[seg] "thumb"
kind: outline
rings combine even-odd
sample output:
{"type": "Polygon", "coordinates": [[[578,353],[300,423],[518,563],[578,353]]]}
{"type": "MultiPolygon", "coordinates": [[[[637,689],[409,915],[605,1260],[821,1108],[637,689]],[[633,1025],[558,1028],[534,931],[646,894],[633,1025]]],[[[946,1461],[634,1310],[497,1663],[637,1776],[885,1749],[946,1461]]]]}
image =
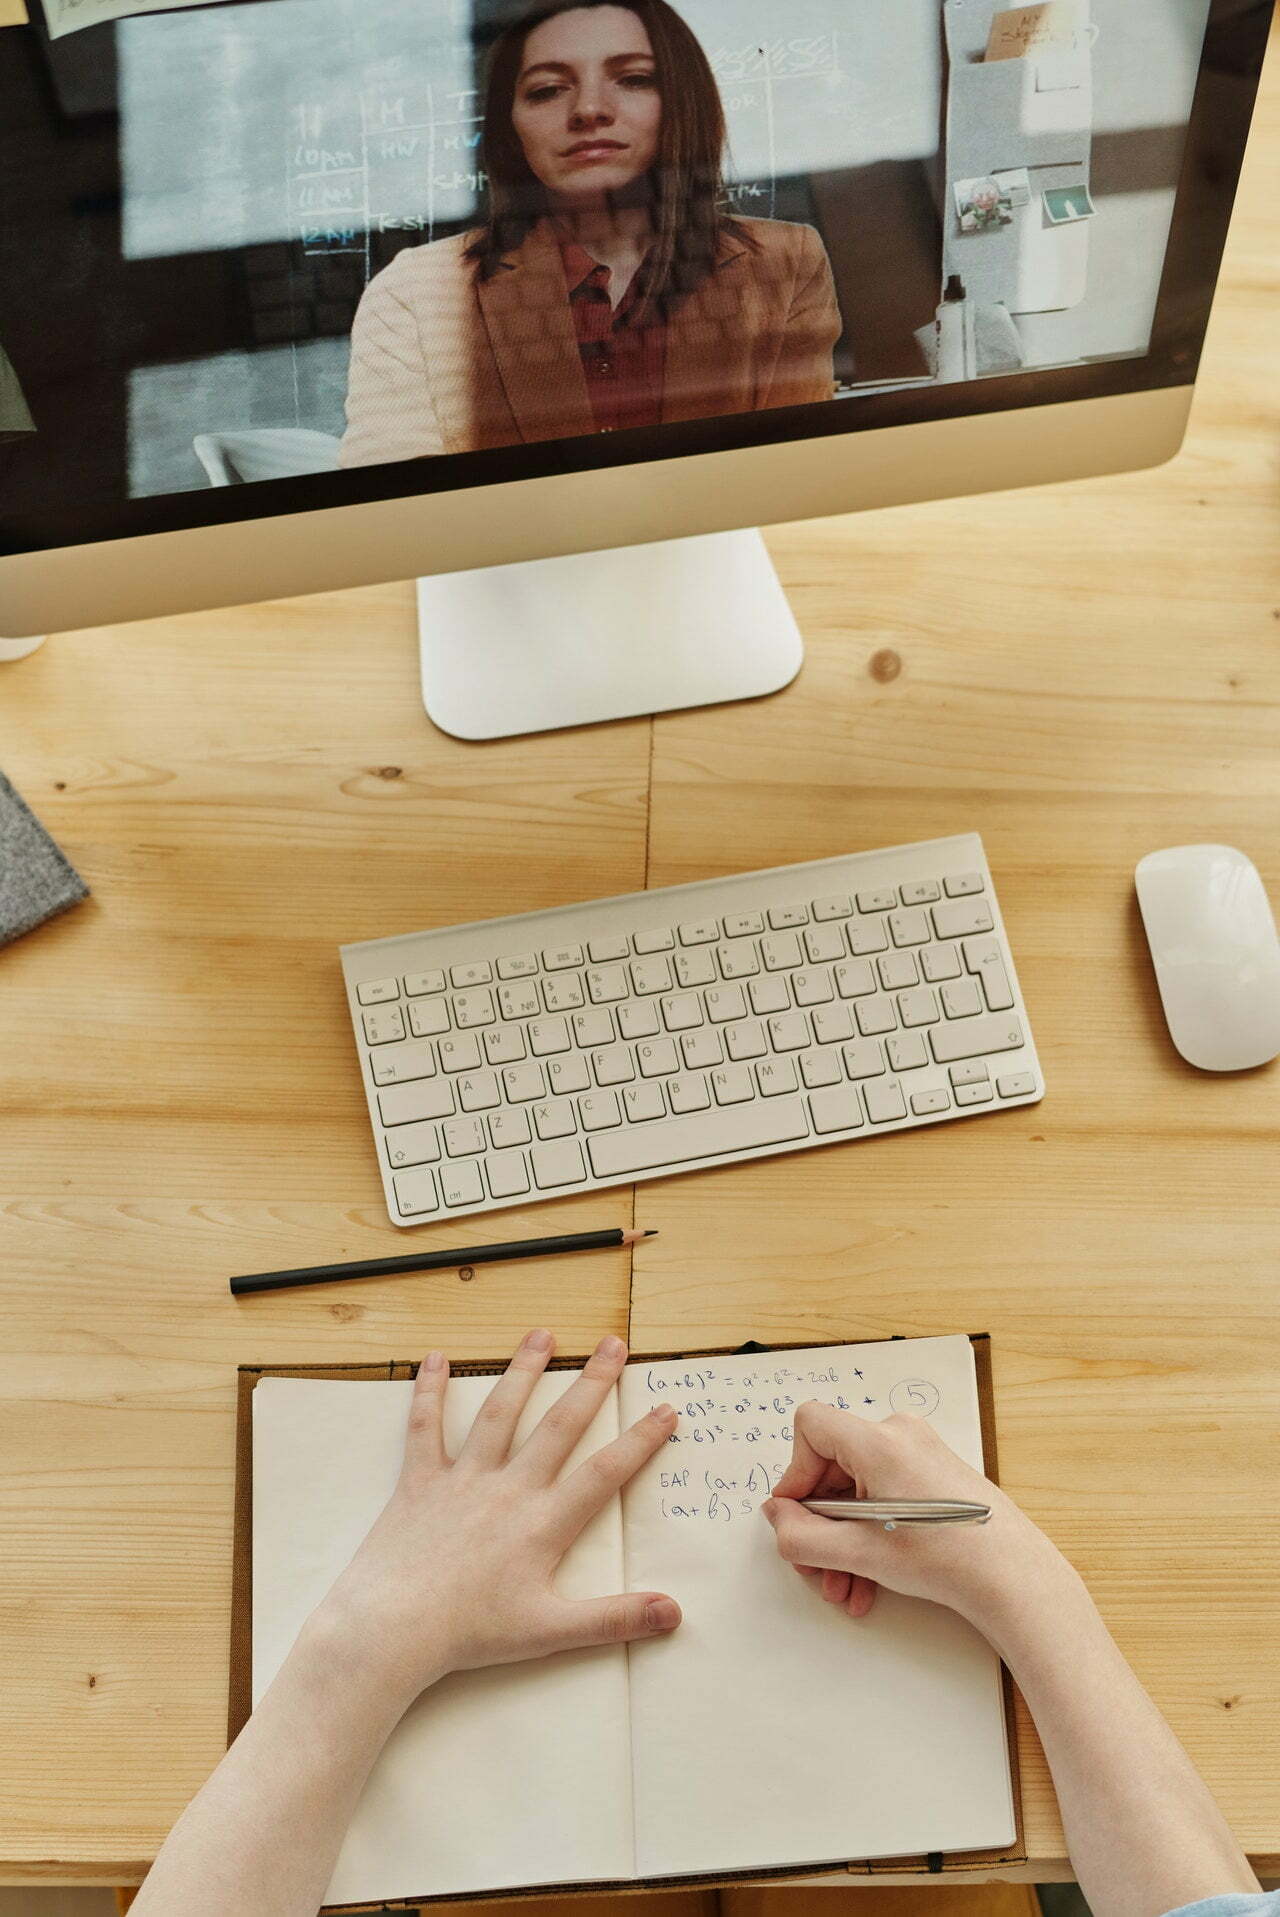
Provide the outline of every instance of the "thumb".
{"type": "Polygon", "coordinates": [[[598,1599],[561,1602],[551,1630],[555,1640],[550,1649],[586,1648],[611,1643],[620,1643],[668,1634],[682,1622],[682,1609],[669,1595],[653,1592],[636,1592],[609,1596],[598,1599]]]}

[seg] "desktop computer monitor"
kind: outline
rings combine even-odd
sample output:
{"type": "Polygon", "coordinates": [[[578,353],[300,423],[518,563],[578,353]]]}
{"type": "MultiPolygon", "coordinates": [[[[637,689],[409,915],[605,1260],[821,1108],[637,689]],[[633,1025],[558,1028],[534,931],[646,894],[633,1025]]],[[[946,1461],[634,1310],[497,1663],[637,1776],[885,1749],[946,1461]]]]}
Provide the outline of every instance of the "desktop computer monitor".
{"type": "Polygon", "coordinates": [[[1182,438],[1270,21],[1271,0],[767,0],[27,0],[28,22],[0,28],[0,632],[17,636],[417,575],[427,707],[446,729],[476,737],[762,692],[784,683],[800,663],[797,633],[754,528],[769,522],[1110,472],[1168,458],[1182,438]]]}

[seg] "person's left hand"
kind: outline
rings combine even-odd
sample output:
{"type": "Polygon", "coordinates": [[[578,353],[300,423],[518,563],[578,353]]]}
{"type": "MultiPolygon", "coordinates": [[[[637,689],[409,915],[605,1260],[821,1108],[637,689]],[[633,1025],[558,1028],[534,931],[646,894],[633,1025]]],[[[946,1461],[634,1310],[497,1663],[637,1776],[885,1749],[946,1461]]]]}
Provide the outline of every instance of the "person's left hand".
{"type": "Polygon", "coordinates": [[[540,1657],[553,1652],[665,1634],[681,1622],[680,1608],[671,1597],[651,1590],[570,1601],[553,1590],[554,1572],[574,1539],[666,1441],[677,1420],[671,1405],[660,1405],[557,1483],[561,1469],[606,1400],[625,1364],[627,1349],[618,1338],[603,1339],[579,1376],[547,1412],[518,1451],[511,1451],[517,1422],[555,1347],[550,1331],[530,1331],[479,1410],[455,1460],[445,1454],[442,1411],[449,1372],[444,1353],[431,1353],[419,1368],[409,1419],[403,1468],[392,1498],[315,1616],[346,1645],[360,1645],[360,1660],[404,1707],[426,1686],[454,1670],[540,1657]]]}

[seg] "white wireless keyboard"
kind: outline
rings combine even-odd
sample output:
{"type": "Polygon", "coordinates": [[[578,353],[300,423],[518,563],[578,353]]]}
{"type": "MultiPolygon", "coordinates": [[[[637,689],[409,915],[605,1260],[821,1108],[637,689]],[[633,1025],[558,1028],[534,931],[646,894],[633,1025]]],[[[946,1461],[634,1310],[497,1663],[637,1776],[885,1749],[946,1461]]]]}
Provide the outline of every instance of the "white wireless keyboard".
{"type": "Polygon", "coordinates": [[[1044,1085],[980,838],[966,835],[342,947],[343,970],[390,1218],[400,1225],[521,1205],[567,1191],[593,1189],[893,1131],[1039,1100],[1044,1085]]]}

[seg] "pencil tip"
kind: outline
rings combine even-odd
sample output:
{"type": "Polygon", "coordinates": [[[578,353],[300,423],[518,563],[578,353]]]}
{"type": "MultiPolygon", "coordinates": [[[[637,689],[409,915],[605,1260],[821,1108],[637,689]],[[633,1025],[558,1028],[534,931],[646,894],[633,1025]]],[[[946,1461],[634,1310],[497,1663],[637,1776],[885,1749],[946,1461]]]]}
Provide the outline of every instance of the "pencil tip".
{"type": "Polygon", "coordinates": [[[657,1228],[652,1228],[650,1229],[646,1229],[643,1234],[646,1237],[658,1235],[657,1228]]]}

